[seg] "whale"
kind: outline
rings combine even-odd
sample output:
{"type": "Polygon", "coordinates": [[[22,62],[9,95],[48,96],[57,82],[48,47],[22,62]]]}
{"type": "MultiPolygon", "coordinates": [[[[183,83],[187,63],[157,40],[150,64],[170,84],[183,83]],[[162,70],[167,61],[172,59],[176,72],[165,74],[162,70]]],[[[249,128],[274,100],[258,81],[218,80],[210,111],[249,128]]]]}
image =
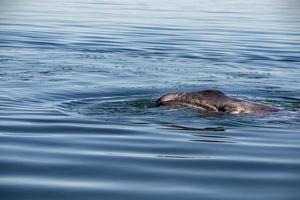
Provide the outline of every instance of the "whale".
{"type": "Polygon", "coordinates": [[[222,92],[218,90],[202,90],[204,91],[188,92],[181,92],[169,93],[162,96],[156,100],[156,105],[157,107],[161,106],[165,106],[171,108],[193,108],[201,112],[227,113],[230,114],[258,114],[271,113],[279,111],[278,109],[271,106],[266,105],[247,101],[231,97],[226,95],[222,92]]]}

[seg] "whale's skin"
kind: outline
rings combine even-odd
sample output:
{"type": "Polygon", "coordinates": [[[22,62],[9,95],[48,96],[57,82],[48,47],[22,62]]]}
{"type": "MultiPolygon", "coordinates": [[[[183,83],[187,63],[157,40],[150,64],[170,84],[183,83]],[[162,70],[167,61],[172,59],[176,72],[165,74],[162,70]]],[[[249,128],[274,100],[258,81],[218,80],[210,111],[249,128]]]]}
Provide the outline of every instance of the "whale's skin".
{"type": "Polygon", "coordinates": [[[261,104],[254,103],[247,101],[242,100],[227,96],[222,92],[218,90],[203,90],[205,91],[189,92],[185,93],[185,92],[170,93],[162,96],[156,101],[156,106],[166,106],[172,108],[194,108],[202,112],[216,112],[234,114],[257,114],[277,112],[279,110],[273,107],[261,104]]]}

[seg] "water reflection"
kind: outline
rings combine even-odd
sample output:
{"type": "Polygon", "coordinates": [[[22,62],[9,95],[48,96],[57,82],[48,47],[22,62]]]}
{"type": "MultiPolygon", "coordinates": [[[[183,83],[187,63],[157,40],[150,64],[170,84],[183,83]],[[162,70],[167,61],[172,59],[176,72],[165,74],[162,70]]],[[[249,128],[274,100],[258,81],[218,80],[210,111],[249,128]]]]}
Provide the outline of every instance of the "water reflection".
{"type": "Polygon", "coordinates": [[[167,126],[162,129],[178,130],[191,131],[225,131],[225,128],[223,127],[212,127],[202,128],[198,128],[183,126],[181,125],[171,124],[169,125],[165,125],[167,126]]]}

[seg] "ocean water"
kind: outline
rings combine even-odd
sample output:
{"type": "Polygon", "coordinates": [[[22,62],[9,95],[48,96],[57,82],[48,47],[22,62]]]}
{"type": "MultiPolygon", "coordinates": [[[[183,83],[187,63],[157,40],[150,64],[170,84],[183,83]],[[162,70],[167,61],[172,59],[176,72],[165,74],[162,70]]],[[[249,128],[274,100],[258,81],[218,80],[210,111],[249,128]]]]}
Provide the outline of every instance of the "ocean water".
{"type": "Polygon", "coordinates": [[[2,0],[0,4],[0,198],[4,200],[48,200],[58,199],[87,200],[102,199],[139,200],[174,199],[233,200],[237,199],[290,200],[300,200],[300,34],[299,1],[293,0],[214,1],[204,0],[153,1],[55,0],[20,0],[14,1],[2,0]],[[187,109],[174,110],[155,106],[155,99],[168,92],[205,90],[203,89],[217,89],[238,98],[270,105],[281,109],[279,113],[261,116],[231,115],[210,115],[187,109]]]}

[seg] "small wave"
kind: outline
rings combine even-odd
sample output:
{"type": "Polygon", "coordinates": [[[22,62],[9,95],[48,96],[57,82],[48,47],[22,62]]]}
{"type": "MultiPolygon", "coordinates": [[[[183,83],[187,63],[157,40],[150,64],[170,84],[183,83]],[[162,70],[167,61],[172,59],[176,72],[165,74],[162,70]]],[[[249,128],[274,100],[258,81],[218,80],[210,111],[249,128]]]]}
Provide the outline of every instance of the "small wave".
{"type": "Polygon", "coordinates": [[[84,116],[90,118],[101,120],[108,120],[117,119],[119,120],[127,118],[141,118],[155,114],[157,109],[155,107],[155,100],[148,97],[141,97],[139,98],[135,96],[129,97],[112,97],[90,98],[84,99],[66,102],[65,102],[58,106],[59,110],[67,113],[73,115],[79,115],[84,116]]]}
{"type": "Polygon", "coordinates": [[[232,72],[230,73],[226,73],[227,76],[231,78],[240,78],[257,79],[264,79],[272,77],[270,73],[262,72],[248,72],[244,73],[240,72],[232,72]]]}

